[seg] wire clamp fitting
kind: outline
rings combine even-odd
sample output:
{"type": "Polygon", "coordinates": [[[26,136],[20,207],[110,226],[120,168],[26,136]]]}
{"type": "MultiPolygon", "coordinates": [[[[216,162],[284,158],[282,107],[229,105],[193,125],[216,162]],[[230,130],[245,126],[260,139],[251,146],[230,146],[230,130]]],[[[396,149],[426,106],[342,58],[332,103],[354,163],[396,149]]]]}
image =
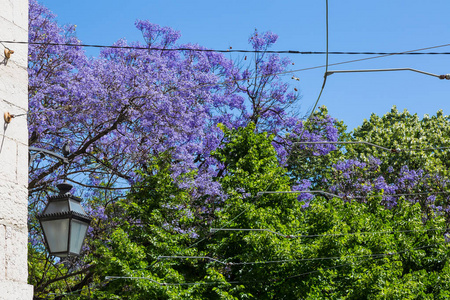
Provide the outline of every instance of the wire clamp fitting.
{"type": "Polygon", "coordinates": [[[14,51],[8,48],[5,48],[4,51],[4,55],[6,59],[10,59],[12,53],[13,55],[14,53],[14,51]]]}
{"type": "Polygon", "coordinates": [[[12,118],[13,118],[16,116],[9,113],[10,112],[5,112],[4,115],[4,120],[6,124],[9,124],[11,122],[12,118]]]}

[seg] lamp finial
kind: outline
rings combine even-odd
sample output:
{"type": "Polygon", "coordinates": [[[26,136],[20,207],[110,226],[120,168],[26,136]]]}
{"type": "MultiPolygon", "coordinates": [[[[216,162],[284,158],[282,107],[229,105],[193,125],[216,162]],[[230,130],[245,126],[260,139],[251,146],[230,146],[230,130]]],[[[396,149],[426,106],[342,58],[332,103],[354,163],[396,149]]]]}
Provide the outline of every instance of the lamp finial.
{"type": "Polygon", "coordinates": [[[64,182],[57,185],[58,190],[59,188],[60,194],[61,195],[63,195],[69,192],[70,192],[70,191],[73,187],[72,185],[66,182],[64,182]]]}

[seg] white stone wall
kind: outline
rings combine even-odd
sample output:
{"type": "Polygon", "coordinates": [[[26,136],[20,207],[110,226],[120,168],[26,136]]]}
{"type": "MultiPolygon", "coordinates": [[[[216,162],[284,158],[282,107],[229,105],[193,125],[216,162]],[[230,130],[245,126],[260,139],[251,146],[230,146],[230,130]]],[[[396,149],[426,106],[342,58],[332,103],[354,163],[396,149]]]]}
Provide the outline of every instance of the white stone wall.
{"type": "MultiPolygon", "coordinates": [[[[6,63],[0,64],[0,299],[16,300],[15,299],[25,300],[33,298],[33,287],[27,284],[27,196],[28,174],[28,142],[27,121],[26,117],[16,117],[9,124],[5,124],[3,114],[7,112],[14,114],[26,113],[28,108],[28,79],[27,70],[28,48],[26,44],[13,44],[3,43],[14,52],[6,63]]],[[[0,8],[0,40],[7,41],[28,41],[28,0],[2,0],[0,8]]],[[[0,43],[0,62],[4,59],[4,47],[0,43]]]]}

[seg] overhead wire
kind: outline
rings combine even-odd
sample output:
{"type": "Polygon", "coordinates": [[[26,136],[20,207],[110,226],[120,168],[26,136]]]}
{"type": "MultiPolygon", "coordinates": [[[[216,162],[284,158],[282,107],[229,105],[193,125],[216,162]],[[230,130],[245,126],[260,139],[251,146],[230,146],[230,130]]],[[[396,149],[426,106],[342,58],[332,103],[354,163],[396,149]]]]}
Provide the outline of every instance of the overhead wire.
{"type": "MultiPolygon", "coordinates": [[[[313,115],[314,114],[323,92],[326,84],[329,64],[329,43],[328,16],[328,0],[326,0],[326,58],[325,71],[323,77],[322,85],[318,96],[313,106],[310,113],[305,122],[303,122],[303,127],[301,132],[299,136],[299,139],[301,139],[306,129],[306,125],[313,115]]],[[[287,156],[286,161],[289,161],[291,153],[289,152],[287,156]]]]}
{"type": "Polygon", "coordinates": [[[96,48],[124,49],[131,50],[163,51],[167,52],[174,51],[187,51],[206,52],[229,53],[258,53],[281,54],[290,54],[313,55],[322,55],[326,54],[335,55],[450,55],[450,52],[394,52],[360,51],[311,51],[289,50],[258,50],[236,49],[228,48],[230,49],[220,49],[192,48],[186,47],[170,48],[166,48],[143,46],[127,46],[111,45],[89,44],[78,43],[80,44],[68,43],[38,42],[20,41],[2,40],[0,43],[4,48],[10,49],[3,43],[12,44],[22,44],[44,46],[62,46],[73,47],[96,48]]]}
{"type": "Polygon", "coordinates": [[[443,150],[450,149],[450,146],[442,147],[417,148],[388,148],[385,146],[380,145],[375,143],[364,141],[335,141],[337,142],[329,141],[318,141],[316,142],[293,142],[292,145],[299,144],[313,144],[311,145],[318,144],[344,144],[342,145],[351,144],[362,144],[370,146],[381,149],[382,150],[394,153],[402,152],[415,151],[426,151],[443,150]]]}
{"type": "Polygon", "coordinates": [[[281,280],[285,281],[288,279],[290,279],[303,276],[321,272],[325,271],[342,267],[347,266],[353,265],[354,264],[366,262],[370,260],[383,258],[381,257],[373,257],[375,258],[370,258],[355,262],[351,262],[334,266],[323,268],[311,271],[298,274],[284,278],[281,280]]]}
{"type": "MultiPolygon", "coordinates": [[[[399,52],[388,53],[380,55],[364,58],[333,63],[298,69],[255,76],[243,79],[226,80],[221,82],[214,83],[208,84],[202,84],[195,87],[188,88],[184,89],[176,89],[173,91],[188,91],[203,88],[213,87],[221,85],[225,85],[238,82],[273,76],[285,75],[298,72],[302,72],[316,69],[325,68],[327,69],[328,67],[333,66],[352,63],[375,59],[398,55],[410,54],[426,50],[450,46],[450,44],[443,44],[439,45],[416,49],[399,52]]],[[[47,111],[55,111],[66,110],[72,108],[82,107],[85,108],[86,104],[80,105],[65,105],[58,108],[47,109],[39,111],[34,112],[30,112],[19,114],[14,114],[13,117],[18,117],[33,114],[41,113],[47,111]]],[[[94,106],[101,106],[101,104],[95,104],[94,106]]],[[[316,100],[317,104],[319,102],[316,100]]]]}
{"type": "MultiPolygon", "coordinates": [[[[92,285],[88,285],[76,290],[71,290],[68,292],[52,293],[48,293],[48,296],[53,296],[57,297],[64,296],[77,295],[84,296],[80,294],[83,290],[87,289],[89,290],[98,287],[102,286],[105,282],[106,281],[101,281],[103,282],[95,283],[92,285]]],[[[86,298],[91,299],[90,296],[85,296],[86,298]]],[[[42,298],[38,298],[36,299],[40,299],[42,298]]]]}
{"type": "MultiPolygon", "coordinates": [[[[346,259],[351,258],[364,258],[373,257],[390,256],[411,251],[407,249],[402,251],[395,252],[379,253],[372,254],[350,255],[336,256],[318,257],[304,258],[296,259],[274,260],[255,261],[245,262],[231,262],[217,259],[206,256],[159,256],[158,259],[198,259],[207,260],[212,262],[216,262],[225,265],[232,266],[247,265],[270,264],[286,263],[307,261],[330,260],[346,259]]],[[[419,250],[425,248],[427,248],[441,244],[432,244],[434,245],[429,245],[412,249],[413,250],[419,250]]]]}
{"type": "MultiPolygon", "coordinates": [[[[221,228],[226,228],[226,226],[238,218],[243,214],[250,209],[251,205],[250,207],[249,205],[238,214],[224,224],[223,224],[221,228]]],[[[183,252],[197,245],[203,241],[211,237],[212,236],[208,235],[206,236],[198,241],[197,241],[186,248],[182,251],[180,251],[177,253],[183,252]]],[[[259,192],[258,194],[253,197],[255,197],[254,200],[250,203],[252,203],[256,202],[257,198],[258,200],[260,196],[259,192]]],[[[215,232],[211,234],[213,235],[218,231],[220,231],[220,229],[215,232]]]]}
{"type": "MultiPolygon", "coordinates": [[[[316,101],[307,120],[307,121],[311,118],[314,113],[323,92],[326,84],[329,64],[329,52],[328,54],[329,48],[329,33],[328,24],[329,20],[328,13],[328,0],[326,0],[326,58],[325,71],[322,86],[320,92],[316,101]]],[[[304,132],[305,128],[304,127],[302,134],[300,136],[300,140],[304,132]]]]}
{"type": "MultiPolygon", "coordinates": [[[[351,232],[347,233],[327,234],[306,234],[302,235],[292,234],[294,235],[285,234],[268,229],[260,229],[238,228],[222,228],[221,231],[243,231],[268,232],[288,239],[305,238],[328,237],[355,236],[354,235],[386,234],[405,233],[420,232],[441,231],[445,231],[449,228],[438,228],[422,229],[400,230],[378,231],[373,231],[351,232]]],[[[212,228],[211,231],[215,231],[215,228],[212,228]]]]}
{"type": "Polygon", "coordinates": [[[317,190],[313,190],[309,191],[307,190],[303,190],[301,191],[272,191],[258,192],[257,194],[261,195],[264,194],[288,194],[309,193],[313,194],[315,193],[322,194],[345,200],[349,198],[354,199],[364,199],[374,197],[381,197],[386,196],[393,197],[412,196],[427,195],[450,194],[450,192],[441,192],[437,191],[433,192],[406,193],[393,194],[371,195],[364,195],[366,196],[357,195],[349,197],[339,195],[323,191],[317,190]]]}
{"type": "MultiPolygon", "coordinates": [[[[245,281],[219,281],[197,282],[192,282],[170,283],[163,283],[155,282],[161,286],[173,286],[194,285],[207,285],[230,284],[247,284],[264,283],[268,283],[280,280],[277,277],[276,279],[272,278],[272,279],[261,280],[245,281]]],[[[337,268],[367,261],[368,261],[374,258],[370,258],[356,262],[352,262],[326,268],[321,268],[320,270],[316,270],[300,274],[296,274],[295,276],[292,276],[292,278],[297,276],[310,274],[323,271],[330,269],[334,269],[337,268]]],[[[139,277],[117,276],[107,276],[109,277],[113,277],[116,279],[148,279],[145,277],[139,277]]]]}
{"type": "MultiPolygon", "coordinates": [[[[375,256],[368,259],[368,260],[373,259],[381,258],[383,257],[397,255],[399,254],[417,250],[419,250],[431,247],[442,245],[444,243],[436,243],[438,244],[433,244],[415,248],[413,249],[395,252],[391,252],[381,255],[375,255],[375,256]]],[[[298,274],[291,276],[285,278],[284,280],[300,277],[306,275],[313,274],[311,273],[321,272],[330,269],[334,268],[332,267],[328,268],[325,268],[321,270],[317,270],[309,272],[298,274]]]]}
{"type": "MultiPolygon", "coordinates": [[[[374,259],[389,257],[400,254],[441,245],[445,243],[436,243],[405,250],[393,252],[387,252],[371,254],[355,255],[349,255],[329,257],[323,257],[299,259],[271,261],[263,261],[232,263],[215,259],[205,256],[190,256],[182,257],[184,256],[172,257],[159,257],[162,258],[187,259],[191,258],[209,260],[230,266],[239,265],[249,265],[273,263],[297,262],[304,261],[331,260],[354,258],[368,258],[361,261],[347,263],[339,265],[323,268],[282,278],[283,281],[290,279],[328,270],[374,259]]],[[[194,282],[172,283],[163,283],[152,281],[161,286],[176,285],[192,285],[215,284],[234,284],[255,283],[262,282],[279,281],[281,278],[273,278],[261,281],[236,281],[228,282],[224,281],[208,282],[194,282]]],[[[115,276],[108,276],[109,278],[134,279],[148,279],[145,277],[137,277],[115,276]]]]}
{"type": "Polygon", "coordinates": [[[308,193],[312,194],[316,193],[325,195],[338,198],[342,198],[339,195],[331,193],[325,191],[317,190],[303,190],[301,191],[268,191],[260,192],[256,193],[259,195],[268,194],[297,194],[308,193]]]}
{"type": "MultiPolygon", "coordinates": [[[[161,286],[172,286],[195,285],[207,285],[230,284],[244,284],[267,283],[275,281],[277,279],[267,279],[265,280],[242,281],[219,281],[197,282],[192,282],[170,283],[163,283],[155,282],[161,286]]],[[[344,266],[355,264],[355,262],[351,262],[349,263],[343,264],[327,268],[322,268],[321,270],[317,270],[305,273],[302,275],[318,272],[325,270],[337,268],[344,266]]],[[[144,280],[148,278],[144,277],[121,276],[107,276],[110,277],[114,277],[115,280],[120,279],[142,279],[144,280]]],[[[367,261],[371,259],[366,259],[359,262],[367,261]]]]}
{"type": "Polygon", "coordinates": [[[128,276],[106,276],[105,279],[110,280],[126,279],[139,280],[139,279],[144,280],[148,280],[161,286],[171,286],[175,285],[179,286],[186,285],[192,285],[205,284],[203,285],[212,284],[216,284],[221,283],[228,284],[239,283],[238,281],[232,282],[234,281],[214,282],[207,282],[193,283],[189,282],[181,283],[161,283],[151,279],[147,277],[143,277],[139,276],[140,277],[128,276]]]}
{"type": "Polygon", "coordinates": [[[5,48],[8,50],[12,50],[3,43],[8,41],[0,41],[0,44],[5,48]]]}
{"type": "MultiPolygon", "coordinates": [[[[217,232],[220,231],[220,228],[215,232],[205,236],[197,241],[186,247],[182,250],[175,253],[174,255],[177,255],[186,251],[186,250],[190,249],[195,246],[208,239],[217,232]]],[[[243,214],[250,209],[251,205],[247,205],[247,207],[240,212],[231,219],[224,223],[221,228],[226,228],[226,226],[238,218],[243,214]]],[[[258,198],[259,200],[260,194],[254,195],[254,199],[251,203],[251,204],[255,203],[258,198]]],[[[152,263],[152,266],[156,263],[160,261],[156,259],[156,261],[152,263]]],[[[270,183],[266,188],[266,190],[270,187],[270,183]]]]}

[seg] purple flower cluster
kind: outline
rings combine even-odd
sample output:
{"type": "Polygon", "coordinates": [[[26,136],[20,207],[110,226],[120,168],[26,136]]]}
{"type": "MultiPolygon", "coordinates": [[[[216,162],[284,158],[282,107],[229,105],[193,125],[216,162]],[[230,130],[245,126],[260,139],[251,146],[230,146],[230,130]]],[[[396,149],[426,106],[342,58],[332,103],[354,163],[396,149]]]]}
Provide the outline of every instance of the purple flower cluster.
{"type": "MultiPolygon", "coordinates": [[[[306,122],[302,122],[291,118],[289,125],[292,129],[288,134],[289,139],[287,141],[289,145],[281,157],[286,158],[286,153],[289,153],[293,151],[302,151],[306,153],[309,153],[313,156],[320,156],[325,155],[332,151],[336,150],[336,146],[332,144],[299,144],[296,142],[315,142],[330,141],[334,142],[338,140],[338,130],[336,126],[336,120],[327,114],[320,116],[316,114],[306,122]]],[[[325,108],[320,107],[320,114],[324,112],[325,108]]],[[[284,162],[283,158],[281,162],[284,162]]]]}
{"type": "Polygon", "coordinates": [[[269,32],[260,33],[256,28],[254,32],[251,36],[250,35],[249,42],[252,46],[254,50],[263,51],[268,49],[272,44],[276,43],[277,39],[278,39],[278,35],[275,34],[269,31],[269,32]]]}
{"type": "Polygon", "coordinates": [[[380,168],[381,160],[373,157],[368,159],[368,162],[363,162],[353,159],[349,159],[345,161],[341,161],[333,165],[334,174],[333,183],[329,188],[332,193],[335,193],[347,201],[353,201],[366,202],[369,197],[375,195],[382,195],[382,204],[388,208],[392,208],[396,206],[401,197],[413,203],[420,203],[421,207],[424,212],[429,212],[430,209],[436,211],[442,211],[444,202],[447,206],[448,201],[440,197],[439,200],[440,205],[435,205],[438,197],[432,191],[442,191],[447,184],[447,180],[438,175],[427,174],[422,170],[411,170],[406,166],[402,166],[396,174],[394,168],[390,167],[383,173],[380,168]]]}
{"type": "Polygon", "coordinates": [[[303,180],[292,187],[292,191],[303,191],[297,196],[298,201],[303,201],[304,203],[301,207],[305,208],[309,207],[310,203],[314,196],[310,193],[307,193],[311,186],[311,182],[305,179],[303,180]]]}
{"type": "MultiPolygon", "coordinates": [[[[225,167],[211,156],[211,152],[219,147],[224,133],[216,126],[221,123],[230,128],[238,128],[254,122],[257,132],[267,132],[275,136],[274,145],[280,162],[285,162],[294,140],[308,141],[337,140],[336,121],[327,115],[323,118],[316,117],[304,122],[293,114],[301,96],[276,74],[287,70],[290,60],[277,55],[257,54],[255,58],[246,60],[248,65],[244,67],[219,53],[195,51],[204,48],[198,45],[179,45],[180,32],[139,19],[135,25],[142,34],[145,44],[118,39],[115,46],[133,46],[152,49],[104,48],[97,58],[87,58],[82,47],[45,45],[32,43],[81,44],[75,34],[75,26],[59,27],[54,15],[35,0],[29,0],[29,110],[28,121],[30,134],[35,133],[38,137],[31,145],[57,152],[65,142],[69,142],[71,163],[67,167],[68,178],[76,183],[73,191],[87,199],[104,194],[94,187],[104,186],[124,188],[142,180],[139,170],[144,169],[149,159],[166,157],[170,160],[172,175],[181,188],[190,188],[192,199],[205,198],[204,206],[213,212],[216,208],[211,204],[228,198],[214,177],[225,167]],[[184,48],[184,51],[162,51],[171,48],[184,48]]],[[[29,186],[31,203],[39,203],[43,191],[65,177],[62,163],[46,158],[37,158],[31,166],[29,186]]],[[[248,41],[255,50],[266,50],[276,42],[278,36],[270,32],[261,33],[256,30],[248,41]]],[[[89,209],[93,217],[101,222],[107,222],[105,210],[94,205],[89,209]]],[[[333,145],[317,145],[309,148],[316,155],[323,155],[335,149],[333,145]]],[[[300,200],[307,202],[313,196],[302,193],[300,200]]],[[[305,180],[297,188],[308,189],[309,185],[305,180]]],[[[126,189],[110,193],[126,194],[126,189]]],[[[242,197],[249,197],[248,193],[243,192],[242,197]]]]}

